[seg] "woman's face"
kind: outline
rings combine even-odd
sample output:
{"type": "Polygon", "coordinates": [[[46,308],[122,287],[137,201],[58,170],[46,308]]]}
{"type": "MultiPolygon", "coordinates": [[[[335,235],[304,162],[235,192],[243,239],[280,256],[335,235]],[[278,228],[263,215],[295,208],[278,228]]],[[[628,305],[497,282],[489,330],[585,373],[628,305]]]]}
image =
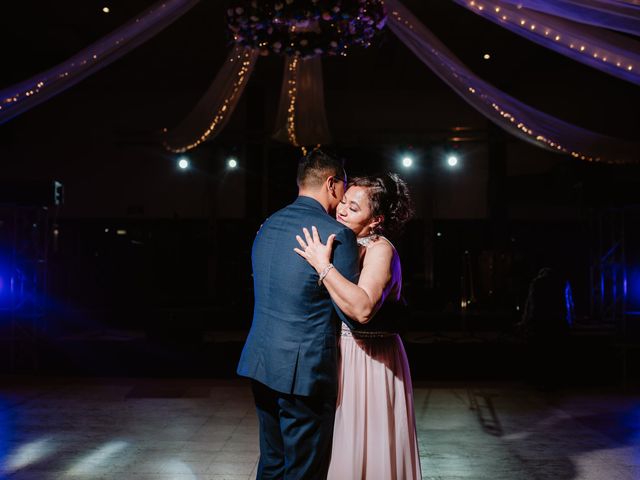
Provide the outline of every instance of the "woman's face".
{"type": "Polygon", "coordinates": [[[336,211],[336,219],[349,228],[359,237],[365,236],[372,233],[372,228],[380,222],[373,218],[366,187],[350,186],[346,192],[336,211]]]}

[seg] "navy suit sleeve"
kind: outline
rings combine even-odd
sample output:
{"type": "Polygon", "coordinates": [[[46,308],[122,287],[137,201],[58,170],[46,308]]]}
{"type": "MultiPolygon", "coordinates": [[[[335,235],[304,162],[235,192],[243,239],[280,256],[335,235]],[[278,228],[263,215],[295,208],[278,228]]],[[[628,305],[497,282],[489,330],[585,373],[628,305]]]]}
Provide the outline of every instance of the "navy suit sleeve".
{"type": "MultiPolygon", "coordinates": [[[[334,243],[333,261],[334,267],[346,278],[350,281],[357,284],[359,277],[359,262],[358,248],[355,236],[351,230],[344,229],[337,233],[334,243]]],[[[354,328],[357,324],[343,313],[334,302],[334,306],[340,319],[347,324],[350,328],[354,328]]]]}

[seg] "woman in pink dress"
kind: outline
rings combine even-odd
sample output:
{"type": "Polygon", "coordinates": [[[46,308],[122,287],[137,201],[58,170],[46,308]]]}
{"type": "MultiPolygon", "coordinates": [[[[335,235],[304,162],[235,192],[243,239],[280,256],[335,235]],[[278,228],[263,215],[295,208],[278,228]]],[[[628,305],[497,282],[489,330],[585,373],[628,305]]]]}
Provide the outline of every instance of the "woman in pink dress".
{"type": "Polygon", "coordinates": [[[328,478],[334,480],[366,479],[373,480],[412,480],[421,478],[410,372],[406,354],[396,326],[401,302],[402,275],[399,256],[393,245],[384,235],[396,234],[413,213],[406,184],[395,173],[377,177],[362,177],[353,179],[336,213],[336,219],[353,230],[360,246],[361,274],[357,285],[344,278],[330,263],[334,235],[328,237],[326,244],[322,243],[315,228],[303,230],[305,238],[297,237],[300,248],[294,250],[313,266],[336,304],[354,322],[352,329],[343,323],[340,345],[339,382],[331,461],[328,478]]]}

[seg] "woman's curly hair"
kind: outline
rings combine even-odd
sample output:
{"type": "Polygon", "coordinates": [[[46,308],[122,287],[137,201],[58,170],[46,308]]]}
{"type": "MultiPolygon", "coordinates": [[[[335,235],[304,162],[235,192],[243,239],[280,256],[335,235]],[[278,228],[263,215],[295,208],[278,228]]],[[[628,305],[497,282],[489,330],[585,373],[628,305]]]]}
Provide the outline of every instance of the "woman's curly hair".
{"type": "Polygon", "coordinates": [[[383,234],[390,237],[397,236],[402,230],[406,222],[413,217],[414,211],[412,202],[407,184],[396,173],[385,173],[387,174],[358,177],[351,178],[348,186],[357,186],[366,188],[373,216],[382,216],[383,220],[377,227],[374,233],[383,234]]]}

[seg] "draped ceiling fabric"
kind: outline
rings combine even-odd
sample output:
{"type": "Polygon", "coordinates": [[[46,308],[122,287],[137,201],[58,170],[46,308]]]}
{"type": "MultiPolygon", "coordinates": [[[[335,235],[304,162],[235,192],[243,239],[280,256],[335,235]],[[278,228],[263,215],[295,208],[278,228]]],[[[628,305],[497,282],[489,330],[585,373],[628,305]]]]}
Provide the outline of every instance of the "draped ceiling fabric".
{"type": "Polygon", "coordinates": [[[503,0],[503,2],[528,9],[568,19],[573,21],[636,35],[640,35],[640,2],[636,1],[614,0],[503,0]]]}
{"type": "Polygon", "coordinates": [[[640,43],[623,35],[559,18],[555,16],[515,6],[501,0],[453,0],[458,4],[489,20],[526,38],[575,60],[640,86],[640,43]]]}
{"type": "Polygon", "coordinates": [[[193,149],[209,138],[215,137],[224,127],[234,111],[254,68],[259,52],[255,49],[236,46],[231,52],[209,88],[193,109],[181,123],[174,129],[166,133],[164,144],[167,149],[177,153],[193,149]]]}
{"type": "MultiPolygon", "coordinates": [[[[504,129],[527,141],[550,150],[569,154],[583,160],[617,163],[638,162],[638,145],[595,133],[567,123],[530,107],[498,90],[473,74],[398,0],[387,0],[388,26],[415,54],[455,91],[482,114],[504,129]]],[[[623,36],[575,23],[593,24],[629,33],[638,33],[640,0],[558,0],[551,1],[473,0],[454,0],[479,13],[516,12],[519,17],[519,33],[528,32],[529,38],[536,37],[539,43],[546,42],[554,49],[634,83],[638,83],[638,43],[623,36]],[[564,15],[576,22],[559,19],[557,15],[564,15]]],[[[0,91],[0,124],[39,104],[73,85],[117,59],[159,32],[197,4],[200,0],[161,0],[145,12],[66,61],[21,83],[0,91]]],[[[176,129],[166,133],[164,146],[175,152],[185,151],[216,135],[223,127],[232,113],[253,70],[258,53],[254,50],[238,46],[233,49],[211,86],[194,109],[176,129]]],[[[278,118],[276,137],[296,145],[322,144],[330,141],[324,106],[321,63],[320,56],[306,61],[287,56],[278,118]]]]}
{"type": "Polygon", "coordinates": [[[534,144],[556,152],[566,153],[583,160],[617,163],[637,163],[638,145],[595,133],[567,123],[530,107],[481,80],[469,70],[406,8],[397,0],[387,0],[388,16],[388,26],[413,53],[468,103],[504,130],[534,144]]]}
{"type": "Polygon", "coordinates": [[[318,144],[327,144],[331,142],[331,138],[325,111],[323,79],[321,57],[319,56],[303,59],[294,56],[286,58],[278,112],[276,119],[276,131],[273,137],[277,140],[290,143],[295,146],[308,146],[318,144]]]}
{"type": "Polygon", "coordinates": [[[0,125],[14,117],[60,93],[116,60],[151,38],[179,18],[197,4],[200,0],[161,0],[144,12],[117,29],[62,63],[27,80],[0,91],[0,125]]]}

